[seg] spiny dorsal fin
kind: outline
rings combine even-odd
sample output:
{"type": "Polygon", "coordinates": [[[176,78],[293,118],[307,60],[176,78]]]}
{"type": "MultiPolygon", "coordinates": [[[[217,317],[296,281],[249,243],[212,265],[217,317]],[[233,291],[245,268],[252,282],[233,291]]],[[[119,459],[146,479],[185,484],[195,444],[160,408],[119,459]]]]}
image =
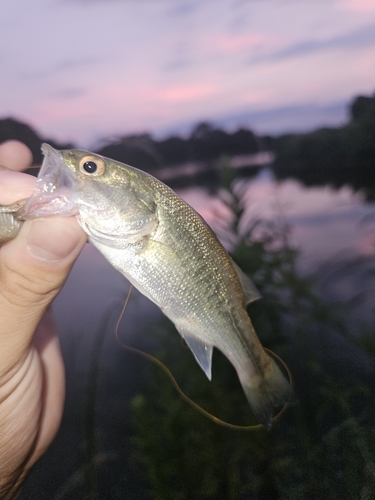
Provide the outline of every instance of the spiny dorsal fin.
{"type": "Polygon", "coordinates": [[[236,263],[232,260],[233,265],[239,277],[244,293],[246,301],[246,305],[250,303],[261,298],[261,294],[260,294],[252,280],[244,273],[236,263]]]}

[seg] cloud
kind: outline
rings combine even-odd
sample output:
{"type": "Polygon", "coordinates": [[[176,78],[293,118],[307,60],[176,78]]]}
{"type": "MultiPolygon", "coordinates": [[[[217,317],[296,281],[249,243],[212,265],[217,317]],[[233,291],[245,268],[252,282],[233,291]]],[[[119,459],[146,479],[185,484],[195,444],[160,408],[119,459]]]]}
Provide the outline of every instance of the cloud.
{"type": "Polygon", "coordinates": [[[255,129],[258,133],[275,134],[284,133],[288,131],[295,132],[300,132],[312,130],[320,126],[324,123],[328,126],[333,126],[342,125],[347,119],[347,101],[339,101],[327,104],[308,103],[292,104],[285,106],[274,107],[267,109],[252,109],[248,111],[234,112],[229,113],[216,118],[215,123],[222,126],[230,128],[237,127],[240,125],[245,125],[255,129]]]}
{"type": "Polygon", "coordinates": [[[306,40],[298,43],[292,44],[280,50],[267,54],[251,58],[249,62],[253,64],[265,62],[277,62],[283,60],[307,55],[326,50],[335,49],[343,50],[356,49],[367,46],[375,45],[375,25],[371,24],[354,31],[334,37],[326,39],[316,39],[306,40]]]}
{"type": "Polygon", "coordinates": [[[52,64],[48,67],[43,64],[42,68],[38,69],[33,68],[32,70],[21,70],[19,75],[23,78],[27,78],[36,80],[43,79],[52,75],[73,71],[93,66],[107,61],[103,58],[87,56],[85,57],[64,59],[59,62],[52,64]]]}
{"type": "Polygon", "coordinates": [[[346,10],[356,12],[358,13],[375,12],[375,0],[336,0],[335,7],[341,10],[346,10]]]}
{"type": "Polygon", "coordinates": [[[194,12],[198,9],[199,3],[200,2],[195,2],[191,0],[188,1],[184,0],[179,0],[181,1],[176,1],[171,8],[167,12],[169,16],[174,17],[182,17],[186,15],[190,14],[194,12]]]}
{"type": "Polygon", "coordinates": [[[63,60],[50,69],[54,73],[59,72],[63,72],[77,69],[78,68],[86,67],[94,65],[103,62],[102,58],[88,56],[84,57],[75,59],[67,59],[63,60]]]}
{"type": "Polygon", "coordinates": [[[156,94],[157,98],[164,102],[173,103],[189,101],[194,101],[205,98],[215,93],[217,89],[212,85],[193,85],[189,86],[179,86],[171,87],[159,90],[156,94]]]}
{"type": "MultiPolygon", "coordinates": [[[[61,3],[72,4],[76,3],[77,4],[81,4],[90,5],[104,3],[104,4],[113,3],[121,3],[119,2],[125,3],[129,3],[133,2],[134,3],[141,0],[60,0],[61,3]]],[[[150,1],[156,1],[154,0],[148,0],[150,1]]],[[[147,0],[142,0],[146,2],[147,0]]]]}
{"type": "Polygon", "coordinates": [[[191,59],[185,56],[179,56],[181,57],[176,56],[166,63],[164,67],[162,68],[166,71],[176,71],[181,70],[187,68],[192,65],[191,64],[191,59]]]}
{"type": "Polygon", "coordinates": [[[187,41],[181,41],[173,44],[170,56],[168,56],[167,61],[162,67],[163,70],[168,71],[176,71],[184,69],[192,65],[192,57],[191,44],[187,41]]]}
{"type": "Polygon", "coordinates": [[[88,93],[88,90],[82,87],[72,87],[68,88],[65,88],[57,91],[53,93],[53,97],[54,97],[60,100],[65,100],[76,99],[74,98],[80,97],[88,93]]]}
{"type": "Polygon", "coordinates": [[[251,34],[239,35],[221,35],[215,39],[215,46],[222,52],[228,54],[232,54],[240,52],[246,50],[251,49],[258,46],[266,40],[266,36],[259,34],[251,34]]]}

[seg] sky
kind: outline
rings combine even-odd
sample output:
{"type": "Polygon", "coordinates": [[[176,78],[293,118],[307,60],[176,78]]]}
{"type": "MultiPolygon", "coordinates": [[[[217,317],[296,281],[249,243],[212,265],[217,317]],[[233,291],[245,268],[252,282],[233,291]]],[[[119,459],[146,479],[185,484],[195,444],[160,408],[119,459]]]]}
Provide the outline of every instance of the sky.
{"type": "Polygon", "coordinates": [[[231,130],[245,125],[261,135],[310,130],[323,125],[341,125],[347,118],[347,106],[354,96],[375,94],[375,0],[2,0],[0,21],[0,118],[12,117],[30,124],[44,138],[71,142],[84,148],[126,134],[149,132],[156,138],[174,133],[187,134],[198,121],[206,121],[231,130]]]}

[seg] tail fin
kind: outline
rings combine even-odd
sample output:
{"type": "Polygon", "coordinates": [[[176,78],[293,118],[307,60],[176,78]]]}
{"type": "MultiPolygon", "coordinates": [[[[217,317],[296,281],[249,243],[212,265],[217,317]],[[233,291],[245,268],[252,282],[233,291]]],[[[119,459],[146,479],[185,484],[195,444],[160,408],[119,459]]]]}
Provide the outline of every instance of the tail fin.
{"type": "Polygon", "coordinates": [[[240,379],[246,396],[253,412],[259,422],[269,429],[271,428],[274,410],[294,401],[295,397],[293,389],[280,370],[274,361],[270,358],[271,365],[266,376],[263,377],[257,385],[250,384],[246,381],[240,379]]]}

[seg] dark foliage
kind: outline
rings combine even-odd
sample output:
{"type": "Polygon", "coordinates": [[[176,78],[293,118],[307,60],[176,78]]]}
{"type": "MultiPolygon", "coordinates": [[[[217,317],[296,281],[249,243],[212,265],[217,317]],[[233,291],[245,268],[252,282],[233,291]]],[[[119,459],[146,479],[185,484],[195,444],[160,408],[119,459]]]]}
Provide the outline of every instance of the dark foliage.
{"type": "Polygon", "coordinates": [[[375,119],[375,93],[372,97],[364,96],[359,96],[354,99],[350,106],[350,113],[352,121],[373,120],[375,119]]]}
{"type": "Polygon", "coordinates": [[[70,143],[59,143],[53,140],[43,139],[27,124],[23,123],[12,118],[8,118],[0,120],[0,143],[10,140],[19,140],[29,147],[33,155],[33,164],[37,165],[41,163],[42,159],[41,146],[42,142],[48,142],[53,147],[57,149],[70,149],[74,146],[70,143]]]}
{"type": "Polygon", "coordinates": [[[258,141],[254,133],[249,130],[241,129],[231,134],[216,128],[205,121],[197,125],[187,139],[174,136],[161,140],[154,140],[149,134],[143,134],[136,136],[127,136],[109,144],[97,151],[100,154],[148,171],[164,166],[181,164],[189,162],[206,162],[219,159],[220,157],[255,153],[259,151],[258,141]]]}
{"type": "MultiPolygon", "coordinates": [[[[358,96],[354,99],[350,106],[350,121],[345,125],[339,128],[323,128],[307,134],[289,134],[274,138],[267,137],[267,144],[276,154],[276,160],[274,166],[275,171],[280,178],[295,176],[307,184],[321,184],[329,182],[337,186],[354,182],[354,187],[367,187],[375,184],[375,95],[371,97],[358,96]]],[[[373,199],[373,190],[367,189],[368,199],[373,199]]]]}
{"type": "Polygon", "coordinates": [[[148,133],[123,137],[116,141],[105,146],[97,151],[98,154],[147,171],[160,167],[162,164],[162,159],[155,145],[155,142],[148,133]]]}
{"type": "Polygon", "coordinates": [[[189,154],[189,150],[188,145],[185,140],[177,136],[173,136],[166,139],[157,142],[156,147],[159,153],[163,159],[165,165],[171,165],[180,163],[184,163],[188,161],[189,154]]]}

